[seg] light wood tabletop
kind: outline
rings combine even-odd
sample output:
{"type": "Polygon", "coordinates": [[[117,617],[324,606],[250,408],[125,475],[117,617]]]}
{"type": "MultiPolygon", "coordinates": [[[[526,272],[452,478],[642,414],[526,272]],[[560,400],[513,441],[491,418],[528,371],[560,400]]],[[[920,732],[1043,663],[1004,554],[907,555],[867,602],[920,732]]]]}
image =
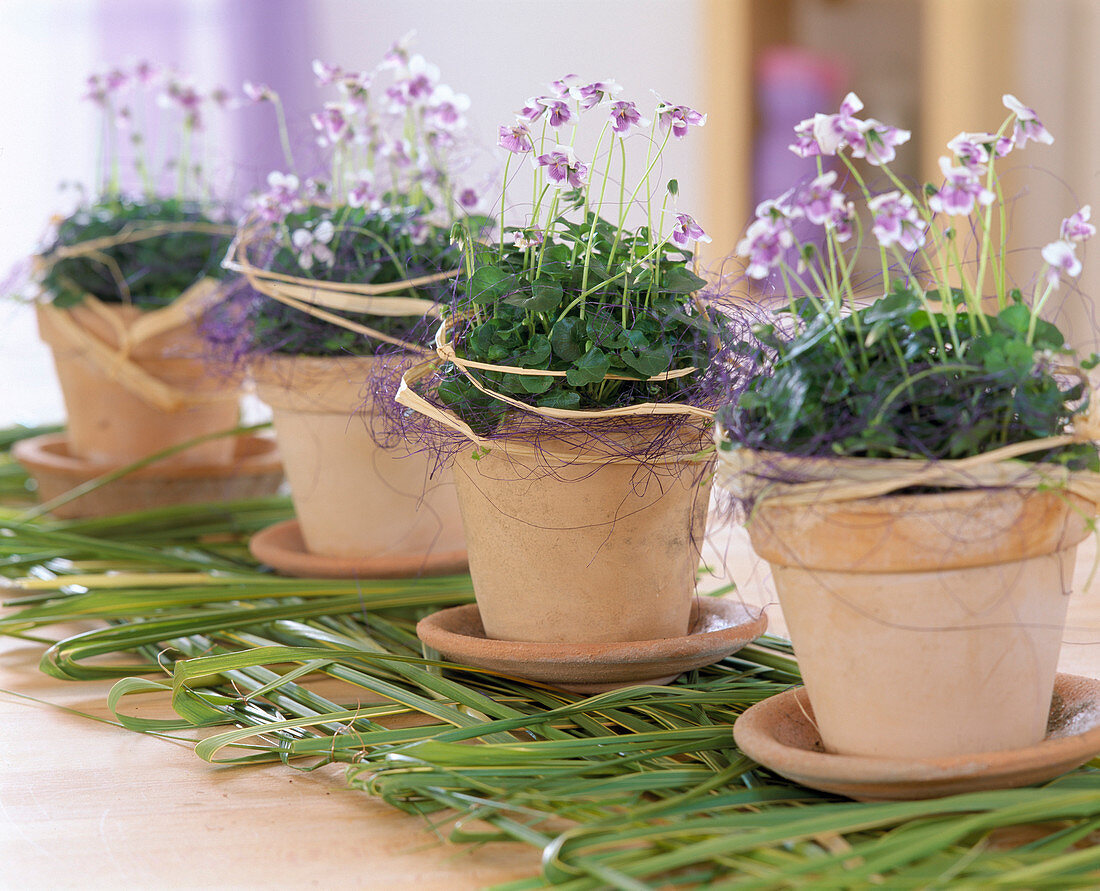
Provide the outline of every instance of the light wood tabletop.
{"type": "MultiPolygon", "coordinates": [[[[454,889],[478,888],[538,874],[539,853],[523,845],[498,843],[476,848],[449,844],[423,820],[398,811],[360,791],[345,789],[342,766],[331,765],[308,774],[281,765],[229,767],[206,764],[182,743],[144,736],[65,710],[110,719],[104,702],[112,682],[65,682],[49,678],[36,670],[41,645],[0,639],[0,887],[37,888],[267,888],[332,887],[454,889]]],[[[1083,591],[1097,549],[1090,540],[1079,551],[1077,579],[1063,651],[1063,670],[1100,677],[1100,584],[1083,591]]],[[[722,560],[745,602],[767,606],[773,632],[784,628],[766,566],[753,556],[741,529],[719,529],[712,537],[707,560],[722,560]]]]}

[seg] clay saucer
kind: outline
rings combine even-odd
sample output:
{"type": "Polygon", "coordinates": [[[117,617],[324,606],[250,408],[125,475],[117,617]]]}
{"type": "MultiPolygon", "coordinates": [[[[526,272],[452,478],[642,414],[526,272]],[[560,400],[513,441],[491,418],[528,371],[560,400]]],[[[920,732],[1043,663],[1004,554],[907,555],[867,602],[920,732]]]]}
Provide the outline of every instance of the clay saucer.
{"type": "Polygon", "coordinates": [[[1019,749],[930,759],[902,760],[826,753],[813,720],[813,711],[804,687],[794,688],[749,707],[735,722],[733,733],[736,744],[745,754],[776,773],[802,785],[864,801],[890,801],[934,798],[957,794],[1023,786],[1050,780],[1083,764],[1100,754],[1100,680],[1066,674],[1057,674],[1047,737],[1036,745],[1019,749]]]}
{"type": "Polygon", "coordinates": [[[644,641],[574,644],[496,640],[486,636],[476,603],[445,609],[423,618],[416,627],[420,641],[457,663],[491,669],[499,673],[545,683],[567,691],[590,694],[637,684],[668,684],[684,672],[719,661],[763,634],[767,627],[766,614],[751,612],[738,601],[700,596],[694,601],[689,634],[679,637],[644,641]]]}
{"type": "MultiPolygon", "coordinates": [[[[57,507],[51,513],[60,518],[92,517],[119,514],[158,506],[204,503],[260,497],[275,494],[283,480],[283,471],[274,438],[246,434],[236,439],[233,460],[224,464],[174,464],[166,466],[154,463],[131,472],[57,507]]],[[[92,480],[120,469],[122,465],[95,462],[71,455],[65,433],[57,433],[20,440],[12,448],[12,455],[36,481],[38,496],[42,502],[51,501],[92,480]]]]}
{"type": "Polygon", "coordinates": [[[249,542],[249,549],[255,559],[284,575],[307,578],[363,578],[380,579],[463,574],[469,571],[466,550],[435,553],[395,554],[355,557],[326,556],[307,551],[297,518],[275,524],[253,535],[249,542]]]}

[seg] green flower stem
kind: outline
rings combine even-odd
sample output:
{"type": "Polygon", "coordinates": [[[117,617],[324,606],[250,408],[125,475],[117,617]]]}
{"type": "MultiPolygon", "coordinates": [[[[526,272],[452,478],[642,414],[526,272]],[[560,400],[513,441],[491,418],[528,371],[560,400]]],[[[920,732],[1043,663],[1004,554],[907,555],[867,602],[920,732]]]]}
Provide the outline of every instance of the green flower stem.
{"type": "MultiPolygon", "coordinates": [[[[1032,344],[1036,327],[1040,316],[1041,309],[1055,288],[1055,282],[1048,282],[1041,296],[1037,299],[1033,300],[1026,339],[1026,342],[1030,345],[1032,344]]],[[[1037,280],[1036,289],[1036,295],[1038,295],[1038,282],[1044,281],[1049,268],[1049,264],[1044,263],[1037,280]]]]}
{"type": "MultiPolygon", "coordinates": [[[[647,165],[646,170],[631,194],[629,199],[621,205],[620,218],[614,242],[611,249],[609,262],[614,256],[616,248],[620,239],[628,209],[633,203],[643,185],[648,183],[650,172],[662,155],[668,142],[672,132],[670,128],[655,155],[652,155],[652,147],[654,140],[650,141],[650,149],[647,153],[647,165]]],[[[652,228],[649,232],[650,246],[655,248],[652,228]]],[[[653,126],[654,137],[656,133],[657,120],[655,115],[653,126]]],[[[647,198],[647,214],[649,207],[649,203],[647,198]]]]}
{"type": "MultiPolygon", "coordinates": [[[[614,136],[611,148],[609,149],[597,206],[589,231],[583,264],[582,281],[582,290],[586,289],[590,265],[591,257],[594,245],[594,236],[597,222],[602,213],[606,189],[614,153],[614,136]]],[[[595,169],[595,159],[598,155],[598,150],[609,125],[605,124],[596,145],[596,150],[593,157],[593,164],[589,174],[590,181],[595,169]]],[[[584,191],[585,196],[584,219],[588,217],[588,187],[584,191]]],[[[619,137],[620,144],[623,138],[619,137]]]]}
{"type": "Polygon", "coordinates": [[[281,149],[289,170],[297,173],[297,168],[293,157],[284,107],[277,94],[271,93],[270,100],[274,106],[281,149]]]}
{"type": "Polygon", "coordinates": [[[505,161],[503,176],[504,187],[501,190],[501,204],[499,216],[499,229],[498,260],[503,260],[504,244],[505,214],[505,203],[506,199],[508,178],[512,153],[508,151],[505,161]]]}

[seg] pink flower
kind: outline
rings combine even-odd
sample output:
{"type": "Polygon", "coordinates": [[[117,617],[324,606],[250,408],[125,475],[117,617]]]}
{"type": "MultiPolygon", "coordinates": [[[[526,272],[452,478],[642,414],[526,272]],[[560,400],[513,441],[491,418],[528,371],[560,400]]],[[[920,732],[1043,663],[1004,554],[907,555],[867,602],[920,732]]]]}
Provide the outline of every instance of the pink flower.
{"type": "Polygon", "coordinates": [[[686,106],[673,106],[659,100],[656,110],[657,119],[662,131],[671,128],[672,135],[679,139],[685,138],[689,126],[696,126],[701,127],[705,124],[707,116],[686,106]]]}
{"type": "Polygon", "coordinates": [[[375,190],[371,171],[364,169],[359,172],[357,181],[347,195],[347,203],[350,207],[357,208],[367,207],[371,209],[378,209],[381,205],[378,194],[375,190]]]}
{"type": "Polygon", "coordinates": [[[872,230],[882,248],[897,244],[904,250],[910,252],[916,251],[925,243],[926,229],[912,200],[911,196],[895,190],[891,192],[878,195],[868,201],[868,207],[872,211],[873,219],[872,230]]]}
{"type": "Polygon", "coordinates": [[[1045,144],[1052,144],[1054,139],[1038,119],[1034,110],[1024,105],[1012,94],[1005,94],[1002,98],[1003,103],[1016,117],[1013,134],[1014,143],[1017,148],[1023,148],[1030,139],[1045,144]]]}
{"type": "Polygon", "coordinates": [[[1090,205],[1085,205],[1075,213],[1062,221],[1060,235],[1063,241],[1083,241],[1092,237],[1096,232],[1095,226],[1089,222],[1091,211],[1090,205]]]}
{"type": "Polygon", "coordinates": [[[792,215],[802,215],[812,223],[819,226],[831,223],[838,213],[844,209],[846,202],[844,194],[832,187],[838,175],[835,171],[828,171],[801,188],[794,191],[790,199],[790,211],[792,215]]]}
{"type": "Polygon", "coordinates": [[[516,116],[519,121],[529,124],[533,123],[543,116],[546,110],[546,106],[542,103],[545,97],[533,97],[527,99],[525,105],[516,116]]]}
{"type": "Polygon", "coordinates": [[[1050,243],[1043,248],[1041,254],[1043,259],[1049,266],[1046,276],[1047,283],[1052,288],[1056,288],[1062,276],[1066,275],[1076,277],[1081,271],[1082,265],[1075,253],[1075,245],[1071,242],[1062,240],[1050,243]]]}
{"type": "Polygon", "coordinates": [[[942,156],[939,160],[940,166],[945,178],[945,184],[929,198],[929,205],[933,211],[950,215],[967,215],[972,212],[976,203],[982,206],[989,206],[995,199],[994,193],[983,186],[979,176],[972,168],[963,166],[952,166],[950,157],[942,156]]]}
{"type": "Polygon", "coordinates": [[[679,212],[676,216],[676,224],[671,233],[672,240],[677,244],[685,246],[691,241],[703,243],[708,243],[712,240],[689,214],[679,212]]]}
{"type": "Polygon", "coordinates": [[[533,150],[533,146],[531,134],[527,125],[521,122],[510,127],[501,125],[499,129],[498,145],[513,153],[526,153],[533,150]]]}
{"type": "Polygon", "coordinates": [[[468,211],[478,207],[480,199],[476,191],[472,188],[466,187],[458,193],[457,200],[460,206],[468,211]]]}
{"type": "Polygon", "coordinates": [[[611,104],[610,117],[613,131],[620,134],[628,133],[632,127],[644,128],[648,126],[650,122],[642,118],[636,107],[635,103],[630,101],[616,101],[611,104]]]}

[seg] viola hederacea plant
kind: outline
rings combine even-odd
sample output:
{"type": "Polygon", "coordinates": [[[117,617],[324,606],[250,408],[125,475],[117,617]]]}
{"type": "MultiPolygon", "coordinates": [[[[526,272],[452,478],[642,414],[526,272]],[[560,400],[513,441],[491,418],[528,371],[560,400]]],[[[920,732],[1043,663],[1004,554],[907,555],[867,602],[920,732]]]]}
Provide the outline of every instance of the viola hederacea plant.
{"type": "Polygon", "coordinates": [[[220,262],[234,228],[226,223],[226,205],[215,198],[213,177],[204,162],[207,115],[232,109],[234,102],[223,87],[203,92],[180,73],[142,61],[87,77],[84,98],[101,111],[100,178],[91,197],[83,198],[78,209],[58,223],[40,254],[41,286],[57,308],[78,304],[88,293],[105,302],[127,302],[147,310],[166,306],[201,277],[223,278],[220,262]]]}
{"type": "Polygon", "coordinates": [[[697,299],[705,283],[692,269],[695,244],[711,240],[692,216],[675,208],[678,186],[674,178],[658,194],[655,171],[670,140],[682,140],[707,121],[703,113],[659,99],[645,116],[635,101],[620,97],[621,87],[612,80],[587,83],[571,74],[551,84],[548,93],[528,99],[513,121],[499,126],[498,145],[506,154],[493,239],[465,235],[462,268],[449,318],[457,356],[482,363],[559,372],[545,375],[444,366],[437,392],[442,403],[483,430],[495,426],[510,407],[486,394],[475,383],[536,407],[586,410],[688,398],[699,368],[706,367],[719,316],[697,299]],[[628,182],[627,149],[644,151],[644,170],[635,182],[628,182]],[[513,204],[516,193],[527,192],[530,204],[513,204]],[[525,216],[511,225],[505,219],[519,209],[525,216]],[[628,226],[632,210],[644,220],[628,226]],[[592,148],[581,147],[597,132],[592,148]]]}
{"type": "MultiPolygon", "coordinates": [[[[379,286],[406,282],[454,269],[459,253],[450,240],[450,229],[457,218],[476,213],[480,198],[474,190],[455,181],[465,162],[464,135],[469,98],[440,81],[440,69],[409,49],[407,38],[393,46],[372,71],[351,71],[315,60],[313,70],[317,85],[336,94],[309,118],[317,142],[329,163],[325,175],[304,179],[295,170],[286,120],[278,95],[268,85],[245,83],[245,94],[254,102],[274,105],[288,170],[269,173],[266,190],[254,198],[246,236],[248,256],[262,268],[301,279],[379,286]]],[[[308,355],[371,354],[380,344],[337,324],[310,317],[290,306],[252,295],[250,349],[308,355]]],[[[421,316],[366,315],[341,311],[334,314],[363,323],[388,336],[407,339],[425,322],[421,316]]],[[[450,285],[444,280],[419,285],[395,286],[386,296],[440,297],[450,285]]],[[[476,230],[487,218],[476,216],[471,224],[476,230]]]]}
{"type": "MultiPolygon", "coordinates": [[[[744,345],[759,369],[738,401],[719,414],[733,447],[773,450],[797,455],[940,459],[970,457],[1005,445],[1062,434],[1088,394],[1082,371],[1096,363],[1095,357],[1079,361],[1059,329],[1040,315],[1060,283],[1079,274],[1078,244],[1095,234],[1088,205],[1065,218],[1058,238],[1041,249],[1039,267],[1024,290],[1015,286],[1007,270],[1008,208],[996,163],[1031,142],[1050,144],[1054,140],[1033,111],[1010,94],[1003,97],[1009,114],[997,132],[959,133],[939,160],[943,181],[912,191],[890,168],[897,147],[908,141],[910,132],[857,116],[863,103],[850,93],[836,114],[818,114],[796,126],[793,153],[817,160],[817,175],[761,205],[738,248],[750,279],[778,278],[788,299],[780,318],[755,330],[759,343],[744,345]],[[874,293],[861,283],[864,227],[869,224],[877,255],[874,293]],[[824,162],[835,157],[849,178],[845,190],[824,162]],[[877,171],[878,191],[856,162],[860,158],[877,171]],[[799,239],[794,226],[811,224],[818,240],[799,239]]],[[[1087,442],[1035,457],[1079,467],[1096,467],[1096,450],[1087,442]]]]}

